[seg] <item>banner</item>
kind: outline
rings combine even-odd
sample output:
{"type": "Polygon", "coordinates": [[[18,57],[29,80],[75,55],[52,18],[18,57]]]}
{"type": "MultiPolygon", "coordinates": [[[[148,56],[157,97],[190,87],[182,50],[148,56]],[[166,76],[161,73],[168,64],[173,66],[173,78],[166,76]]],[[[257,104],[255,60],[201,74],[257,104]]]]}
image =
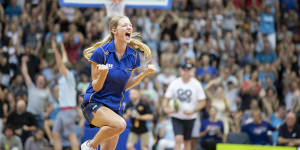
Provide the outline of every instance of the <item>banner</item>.
{"type": "Polygon", "coordinates": [[[294,147],[275,146],[271,146],[255,145],[250,145],[234,144],[217,144],[217,150],[296,150],[296,148],[294,147]]]}
{"type": "MultiPolygon", "coordinates": [[[[126,8],[136,8],[153,9],[171,9],[172,5],[172,0],[123,0],[123,1],[125,4],[126,8]]],[[[94,8],[100,7],[104,7],[105,2],[106,3],[110,3],[112,1],[110,0],[59,0],[59,3],[61,7],[96,7],[94,8]]]]}

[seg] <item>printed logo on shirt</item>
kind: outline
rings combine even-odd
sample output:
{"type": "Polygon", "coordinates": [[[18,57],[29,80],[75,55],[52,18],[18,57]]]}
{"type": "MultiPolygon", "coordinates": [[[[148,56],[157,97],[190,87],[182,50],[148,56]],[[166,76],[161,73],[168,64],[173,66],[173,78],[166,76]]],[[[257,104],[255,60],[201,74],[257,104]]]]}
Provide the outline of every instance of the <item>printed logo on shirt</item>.
{"type": "Polygon", "coordinates": [[[254,132],[254,134],[258,135],[263,133],[264,132],[268,131],[267,130],[267,128],[265,127],[259,127],[255,128],[253,132],[254,132]]]}
{"type": "Polygon", "coordinates": [[[179,100],[182,102],[189,102],[187,103],[191,102],[191,98],[192,92],[190,89],[186,89],[186,90],[179,88],[177,91],[177,95],[179,100]]]}
{"type": "Polygon", "coordinates": [[[292,136],[294,139],[296,137],[296,133],[293,133],[292,136]]]}
{"type": "Polygon", "coordinates": [[[219,130],[221,130],[219,126],[215,125],[210,125],[210,129],[208,133],[211,137],[212,136],[217,134],[217,130],[221,131],[219,130]]]}
{"type": "Polygon", "coordinates": [[[97,106],[98,105],[94,105],[92,108],[92,110],[96,110],[95,109],[97,106]]]}
{"type": "Polygon", "coordinates": [[[104,55],[108,55],[110,53],[108,51],[104,51],[104,55]]]}
{"type": "Polygon", "coordinates": [[[112,69],[113,68],[113,64],[106,64],[107,67],[108,65],[108,69],[112,69]]]}

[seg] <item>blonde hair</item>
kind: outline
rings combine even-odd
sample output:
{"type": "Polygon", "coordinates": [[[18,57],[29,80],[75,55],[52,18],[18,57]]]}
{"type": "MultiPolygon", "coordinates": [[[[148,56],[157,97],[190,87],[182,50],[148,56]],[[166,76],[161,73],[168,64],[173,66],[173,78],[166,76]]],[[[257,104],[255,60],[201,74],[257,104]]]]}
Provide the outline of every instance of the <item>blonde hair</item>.
{"type": "MultiPolygon", "coordinates": [[[[83,52],[85,58],[89,60],[96,48],[97,48],[113,40],[114,38],[114,36],[111,31],[112,29],[116,29],[118,25],[119,20],[123,18],[128,18],[125,16],[114,16],[116,17],[112,17],[109,23],[109,28],[110,34],[104,38],[104,39],[99,42],[95,43],[94,45],[90,47],[85,49],[83,52]]],[[[147,58],[151,59],[151,51],[149,47],[141,41],[141,37],[140,33],[134,32],[133,32],[131,36],[130,42],[127,44],[133,49],[143,51],[146,57],[147,58]]]]}

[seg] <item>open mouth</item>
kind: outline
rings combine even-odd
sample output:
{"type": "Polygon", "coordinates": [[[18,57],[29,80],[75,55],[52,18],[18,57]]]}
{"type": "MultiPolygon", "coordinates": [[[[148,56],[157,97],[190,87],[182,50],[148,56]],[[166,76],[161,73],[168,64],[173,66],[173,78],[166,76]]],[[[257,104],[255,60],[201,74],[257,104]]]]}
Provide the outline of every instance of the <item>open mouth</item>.
{"type": "Polygon", "coordinates": [[[130,32],[126,32],[128,33],[125,33],[126,38],[130,39],[131,32],[130,34],[130,32]]]}

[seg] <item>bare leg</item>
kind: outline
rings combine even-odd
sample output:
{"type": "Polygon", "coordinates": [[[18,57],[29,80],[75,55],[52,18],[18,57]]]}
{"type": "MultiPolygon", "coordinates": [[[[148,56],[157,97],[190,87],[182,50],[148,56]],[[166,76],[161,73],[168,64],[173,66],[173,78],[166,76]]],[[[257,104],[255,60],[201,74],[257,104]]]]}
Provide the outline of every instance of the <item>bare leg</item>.
{"type": "Polygon", "coordinates": [[[173,150],[181,150],[181,147],[183,143],[183,135],[179,135],[175,136],[175,142],[176,140],[175,149],[173,150]]]}
{"type": "Polygon", "coordinates": [[[184,140],[184,150],[191,150],[191,146],[192,140],[184,140]]]}
{"type": "Polygon", "coordinates": [[[52,136],[53,134],[53,138],[54,150],[62,150],[62,148],[61,139],[59,138],[61,138],[59,133],[57,132],[53,132],[52,136]]]}
{"type": "Polygon", "coordinates": [[[93,112],[94,117],[92,120],[92,124],[96,126],[101,127],[100,129],[94,137],[90,142],[90,146],[94,148],[95,148],[100,144],[101,144],[107,140],[122,133],[125,129],[126,128],[126,124],[125,120],[110,109],[106,107],[102,106],[94,113],[93,112]]]}
{"type": "Polygon", "coordinates": [[[51,129],[50,129],[52,125],[52,121],[50,120],[45,120],[44,124],[44,128],[47,136],[49,139],[51,144],[53,144],[53,139],[51,131],[51,129]]]}
{"type": "Polygon", "coordinates": [[[101,145],[101,150],[115,150],[116,147],[118,142],[119,136],[119,135],[113,137],[112,138],[107,140],[102,144],[101,145]]]}
{"type": "Polygon", "coordinates": [[[70,142],[72,150],[79,150],[79,146],[77,138],[75,134],[76,133],[73,133],[69,135],[68,138],[70,142]]]}

